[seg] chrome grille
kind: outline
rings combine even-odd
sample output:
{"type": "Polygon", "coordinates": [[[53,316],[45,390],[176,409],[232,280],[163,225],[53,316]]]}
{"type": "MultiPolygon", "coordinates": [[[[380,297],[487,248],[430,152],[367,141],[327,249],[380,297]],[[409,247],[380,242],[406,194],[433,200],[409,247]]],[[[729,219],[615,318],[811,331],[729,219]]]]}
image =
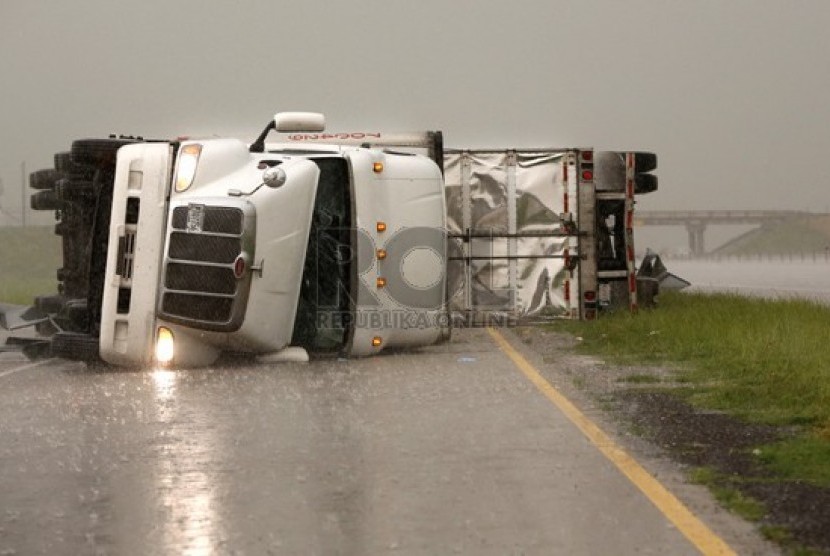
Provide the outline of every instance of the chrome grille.
{"type": "Polygon", "coordinates": [[[238,283],[231,268],[177,263],[170,262],[167,266],[165,277],[165,288],[172,290],[185,290],[221,294],[234,294],[238,283]]]}
{"type": "Polygon", "coordinates": [[[234,331],[241,325],[247,300],[247,286],[251,275],[237,278],[234,272],[234,263],[241,256],[251,258],[253,254],[254,215],[252,205],[237,207],[212,206],[207,198],[203,203],[194,203],[173,208],[164,272],[160,316],[168,320],[203,329],[219,331],[234,331]]]}
{"type": "Polygon", "coordinates": [[[234,261],[241,251],[241,237],[235,237],[215,236],[182,232],[173,232],[170,237],[169,252],[169,257],[173,259],[228,264],[234,261]]]}
{"type": "MultiPolygon", "coordinates": [[[[202,224],[202,232],[241,235],[243,226],[243,213],[240,209],[229,207],[216,207],[206,206],[204,209],[204,218],[202,224]]],[[[172,223],[173,229],[187,230],[187,224],[189,207],[184,206],[174,209],[172,223]]]]}
{"type": "Polygon", "coordinates": [[[208,297],[197,295],[169,292],[164,295],[162,310],[166,315],[178,315],[198,321],[223,323],[231,319],[233,304],[233,298],[223,297],[208,297]]]}

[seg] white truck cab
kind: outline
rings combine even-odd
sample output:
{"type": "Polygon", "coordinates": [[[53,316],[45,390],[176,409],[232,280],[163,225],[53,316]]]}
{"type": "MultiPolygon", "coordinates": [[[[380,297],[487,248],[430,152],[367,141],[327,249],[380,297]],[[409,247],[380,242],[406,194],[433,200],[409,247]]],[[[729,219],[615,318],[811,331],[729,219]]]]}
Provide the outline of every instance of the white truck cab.
{"type": "MultiPolygon", "coordinates": [[[[191,367],[211,364],[224,351],[270,355],[294,344],[312,351],[334,351],[347,355],[370,355],[385,348],[429,344],[438,340],[446,323],[442,311],[445,288],[444,196],[441,171],[433,161],[423,156],[356,147],[316,147],[300,149],[295,145],[268,144],[258,151],[235,139],[190,139],[175,143],[140,143],[122,146],[117,155],[100,331],[100,357],[115,365],[172,364],[191,367]]],[[[322,115],[277,114],[274,126],[278,131],[320,130],[322,115]]]]}

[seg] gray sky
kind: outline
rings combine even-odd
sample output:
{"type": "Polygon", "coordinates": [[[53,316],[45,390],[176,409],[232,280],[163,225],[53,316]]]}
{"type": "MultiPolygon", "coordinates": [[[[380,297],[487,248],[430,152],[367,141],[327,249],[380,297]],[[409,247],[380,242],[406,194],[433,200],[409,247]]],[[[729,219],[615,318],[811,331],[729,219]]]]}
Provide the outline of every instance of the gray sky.
{"type": "Polygon", "coordinates": [[[444,130],[447,144],[454,147],[575,146],[656,151],[660,157],[660,191],[641,199],[640,209],[735,208],[830,210],[830,99],[830,2],[823,0],[658,0],[398,1],[393,0],[225,2],[0,0],[0,173],[6,192],[1,206],[11,213],[20,212],[20,162],[25,160],[29,171],[51,165],[52,152],[67,149],[72,139],[114,132],[159,137],[187,134],[231,133],[251,141],[276,110],[310,110],[326,112],[330,130],[444,130]]]}

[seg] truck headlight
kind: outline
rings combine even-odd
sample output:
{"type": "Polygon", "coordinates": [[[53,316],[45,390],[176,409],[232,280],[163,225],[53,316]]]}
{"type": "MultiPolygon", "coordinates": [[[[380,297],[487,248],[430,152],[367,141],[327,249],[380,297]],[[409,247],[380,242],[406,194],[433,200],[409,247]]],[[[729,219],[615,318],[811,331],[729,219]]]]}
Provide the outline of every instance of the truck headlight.
{"type": "Polygon", "coordinates": [[[182,148],[179,154],[177,170],[176,176],[174,181],[176,192],[182,192],[188,189],[191,185],[194,179],[202,147],[202,145],[193,143],[186,145],[182,148]]]}
{"type": "Polygon", "coordinates": [[[175,352],[174,338],[171,330],[165,327],[158,327],[155,352],[156,359],[159,364],[166,364],[173,360],[175,352]]]}

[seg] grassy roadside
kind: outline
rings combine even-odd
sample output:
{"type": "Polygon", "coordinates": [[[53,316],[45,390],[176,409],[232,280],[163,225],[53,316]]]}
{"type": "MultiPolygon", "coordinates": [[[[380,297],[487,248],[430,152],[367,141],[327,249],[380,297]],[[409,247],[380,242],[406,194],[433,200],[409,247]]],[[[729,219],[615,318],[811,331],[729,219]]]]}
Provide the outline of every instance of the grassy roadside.
{"type": "Polygon", "coordinates": [[[697,405],[727,411],[750,421],[783,425],[808,425],[830,441],[830,308],[809,302],[796,300],[778,301],[745,298],[732,295],[685,294],[669,292],[660,295],[660,309],[632,315],[622,312],[590,323],[568,322],[555,324],[583,338],[582,350],[600,355],[616,363],[670,364],[677,368],[681,379],[692,387],[691,401],[697,405]]]}
{"type": "Polygon", "coordinates": [[[0,302],[20,304],[30,304],[35,295],[56,293],[56,271],[61,263],[61,253],[60,238],[54,234],[53,226],[38,226],[36,227],[0,227],[0,302]]]}
{"type": "Polygon", "coordinates": [[[602,356],[615,363],[669,365],[677,369],[678,378],[687,386],[677,391],[696,406],[724,411],[747,421],[776,425],[796,425],[803,431],[797,437],[764,452],[763,457],[771,466],[787,476],[830,487],[830,308],[806,301],[750,299],[726,294],[711,295],[668,292],[660,295],[660,308],[633,315],[621,312],[590,323],[566,322],[554,324],[583,338],[580,350],[602,356]]]}
{"type": "MultiPolygon", "coordinates": [[[[744,422],[770,425],[781,431],[784,440],[742,449],[763,467],[764,478],[724,476],[715,469],[696,469],[691,479],[708,486],[724,505],[749,519],[758,520],[765,510],[742,493],[742,484],[771,480],[830,489],[830,308],[806,301],[773,301],[726,295],[672,293],[661,294],[659,309],[632,315],[622,312],[589,323],[563,322],[552,325],[555,329],[567,331],[581,338],[580,351],[597,355],[612,363],[624,365],[668,367],[675,370],[674,382],[655,381],[647,374],[626,377],[626,382],[642,388],[671,388],[673,393],[698,408],[719,410],[744,422]]],[[[785,531],[764,524],[762,531],[770,538],[792,548],[785,531]]]]}

